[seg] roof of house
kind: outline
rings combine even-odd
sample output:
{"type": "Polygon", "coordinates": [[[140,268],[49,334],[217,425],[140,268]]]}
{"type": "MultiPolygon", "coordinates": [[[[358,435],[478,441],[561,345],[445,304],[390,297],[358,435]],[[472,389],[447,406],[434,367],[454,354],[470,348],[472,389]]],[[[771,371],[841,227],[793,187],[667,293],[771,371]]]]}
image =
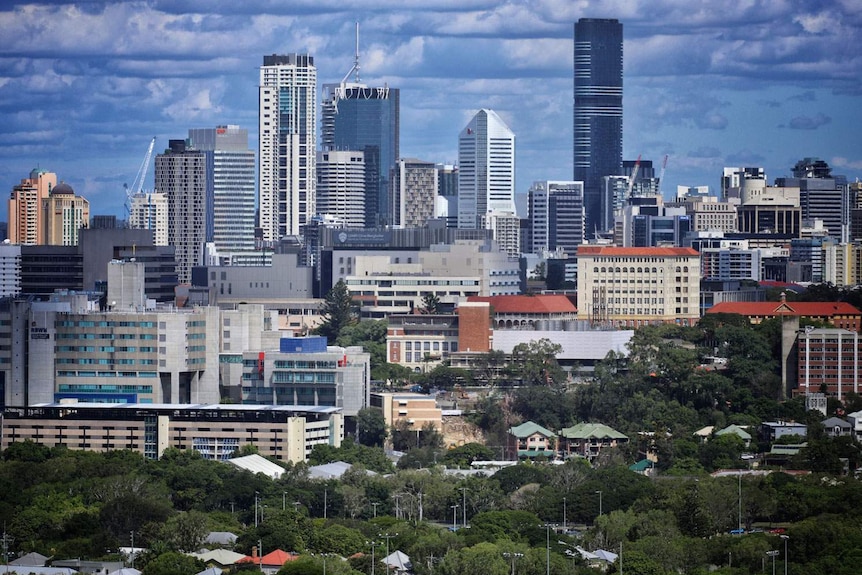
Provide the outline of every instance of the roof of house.
{"type": "Polygon", "coordinates": [[[20,566],[35,566],[44,567],[48,559],[48,557],[36,552],[30,552],[14,560],[9,562],[9,565],[20,566]]]}
{"type": "Polygon", "coordinates": [[[577,255],[599,255],[606,256],[637,257],[639,256],[648,257],[698,256],[699,252],[691,248],[677,247],[630,247],[610,246],[588,245],[582,245],[578,247],[577,255]]]}
{"type": "Polygon", "coordinates": [[[619,432],[608,426],[600,423],[590,423],[584,422],[564,429],[560,431],[560,436],[570,439],[608,438],[613,439],[628,439],[628,436],[619,432]]]}
{"type": "Polygon", "coordinates": [[[222,575],[223,573],[222,569],[221,569],[217,567],[210,567],[196,574],[197,575],[222,575]]]}
{"type": "Polygon", "coordinates": [[[728,434],[734,434],[738,436],[744,440],[751,440],[752,436],[744,429],[734,424],[732,424],[725,428],[715,432],[715,436],[720,436],[728,434]]]}
{"type": "Polygon", "coordinates": [[[37,566],[33,565],[29,566],[15,566],[10,564],[8,567],[3,569],[4,575],[8,574],[29,575],[72,575],[79,572],[69,567],[53,567],[37,566]]]}
{"type": "Polygon", "coordinates": [[[531,421],[529,421],[513,427],[509,428],[509,433],[519,438],[528,437],[537,433],[538,433],[547,437],[556,437],[556,434],[549,430],[531,421]]]}
{"type": "Polygon", "coordinates": [[[292,554],[279,549],[277,549],[261,557],[253,556],[245,556],[235,563],[250,563],[271,566],[282,566],[284,563],[298,559],[299,555],[292,554]]]}
{"type": "Polygon", "coordinates": [[[245,469],[254,473],[262,473],[274,479],[278,479],[284,472],[284,468],[276,464],[257,454],[250,455],[226,460],[230,463],[242,469],[245,469]]]}
{"type": "Polygon", "coordinates": [[[654,467],[654,462],[648,459],[643,459],[629,466],[629,469],[632,471],[641,473],[645,471],[654,467]]]}
{"type": "Polygon", "coordinates": [[[715,428],[714,426],[706,426],[696,431],[691,434],[699,437],[704,438],[711,436],[715,428]]]}
{"type": "Polygon", "coordinates": [[[852,424],[845,420],[837,417],[831,417],[821,422],[825,428],[835,427],[839,427],[843,429],[848,429],[852,428],[852,424]]]}
{"type": "Polygon", "coordinates": [[[577,309],[571,300],[566,295],[499,295],[497,296],[472,296],[468,298],[468,302],[487,302],[492,306],[494,313],[533,314],[564,313],[576,313],[577,309]]]}
{"type": "Polygon", "coordinates": [[[384,564],[399,571],[408,571],[412,569],[412,564],[410,558],[405,554],[399,550],[398,549],[383,559],[384,564]]]}
{"type": "Polygon", "coordinates": [[[747,316],[777,316],[782,315],[816,317],[829,317],[839,315],[861,316],[862,312],[851,304],[844,302],[788,302],[719,302],[708,309],[706,313],[729,313],[747,316]]]}
{"type": "MultiPolygon", "coordinates": [[[[343,461],[336,461],[325,464],[314,466],[308,468],[308,476],[312,479],[337,479],[354,466],[343,461]]],[[[377,475],[375,471],[365,470],[366,475],[377,475]]],[[[421,396],[426,399],[429,396],[421,396]]]]}
{"type": "MultiPolygon", "coordinates": [[[[128,567],[124,567],[122,568],[111,572],[107,575],[141,575],[141,571],[134,568],[128,567]]],[[[219,573],[221,572],[219,569],[219,573]]]]}
{"type": "Polygon", "coordinates": [[[229,545],[233,545],[237,539],[237,535],[231,532],[223,531],[212,531],[207,536],[204,542],[208,544],[229,545]]]}
{"type": "Polygon", "coordinates": [[[240,553],[224,549],[216,549],[205,552],[193,554],[196,557],[200,559],[205,563],[216,563],[223,566],[233,565],[241,560],[246,556],[240,553]]]}

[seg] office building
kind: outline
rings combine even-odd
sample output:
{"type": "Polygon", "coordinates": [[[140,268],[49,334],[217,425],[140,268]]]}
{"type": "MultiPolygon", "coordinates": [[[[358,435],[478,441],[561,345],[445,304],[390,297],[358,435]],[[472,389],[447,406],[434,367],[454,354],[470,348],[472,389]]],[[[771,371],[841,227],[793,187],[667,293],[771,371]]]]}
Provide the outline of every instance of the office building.
{"type": "Polygon", "coordinates": [[[206,153],[196,149],[183,140],[170,140],[168,149],[162,154],[157,155],[155,161],[155,184],[157,189],[164,193],[168,199],[168,243],[175,248],[175,253],[179,284],[190,284],[192,267],[200,264],[206,237],[206,223],[209,216],[207,197],[207,190],[209,186],[206,153]]]}
{"type": "Polygon", "coordinates": [[[43,220],[43,203],[49,196],[50,190],[57,185],[57,175],[37,168],[31,171],[28,178],[22,179],[20,184],[13,187],[8,204],[8,227],[7,234],[11,244],[36,245],[44,243],[43,220]]]}
{"type": "Polygon", "coordinates": [[[585,241],[584,216],[584,182],[564,181],[537,181],[531,186],[528,197],[531,240],[530,252],[540,256],[546,253],[560,251],[572,256],[577,253],[578,246],[585,241]]]}
{"type": "Polygon", "coordinates": [[[437,164],[438,182],[438,193],[436,203],[435,216],[441,218],[445,221],[447,227],[457,228],[458,214],[458,170],[457,166],[445,164],[437,164]]]}
{"type": "Polygon", "coordinates": [[[426,225],[427,221],[435,217],[439,181],[437,167],[433,162],[427,162],[413,158],[401,158],[396,165],[391,183],[392,187],[389,204],[391,208],[390,222],[392,226],[409,227],[422,227],[426,225]]]}
{"type": "Polygon", "coordinates": [[[623,26],[617,19],[604,19],[582,18],[574,26],[574,77],[573,180],[584,182],[586,230],[588,234],[605,232],[600,218],[604,177],[621,175],[622,166],[623,92],[623,26]]]}
{"type": "Polygon", "coordinates": [[[386,85],[373,87],[360,82],[358,75],[358,55],[354,67],[340,83],[325,86],[322,109],[322,144],[324,150],[364,151],[366,168],[365,227],[375,227],[391,223],[389,219],[393,209],[390,202],[391,175],[400,156],[400,90],[386,85]],[[355,72],[353,82],[347,80],[355,72]]]}
{"type": "Polygon", "coordinates": [[[860,339],[858,332],[837,328],[809,328],[799,331],[796,340],[798,385],[794,392],[800,394],[823,393],[842,401],[847,393],[859,394],[860,339]]]}
{"type": "Polygon", "coordinates": [[[206,241],[214,243],[214,248],[224,260],[232,263],[243,255],[254,251],[255,203],[255,152],[248,147],[248,131],[236,125],[220,125],[215,128],[189,129],[189,141],[195,149],[205,152],[207,160],[207,202],[206,241]]]}
{"type": "Polygon", "coordinates": [[[0,297],[15,296],[19,295],[21,290],[21,254],[22,246],[15,244],[0,244],[0,297]]]}
{"type": "Polygon", "coordinates": [[[258,204],[261,233],[263,242],[274,242],[285,236],[301,234],[301,229],[315,214],[316,183],[317,73],[313,58],[307,54],[265,55],[260,70],[259,93],[259,200],[258,204]]]}
{"type": "Polygon", "coordinates": [[[789,178],[776,178],[776,187],[799,188],[799,202],[803,226],[814,226],[817,220],[821,220],[829,235],[834,238],[846,242],[850,234],[851,210],[854,204],[850,195],[850,189],[845,176],[833,176],[827,163],[819,158],[805,158],[796,163],[792,171],[793,176],[789,178]]]}
{"type": "Polygon", "coordinates": [[[47,245],[74,246],[78,244],[79,230],[89,227],[90,215],[89,203],[85,198],[75,195],[74,190],[67,184],[62,182],[52,188],[47,198],[42,201],[42,218],[44,234],[42,244],[47,245]]]}
{"type": "Polygon", "coordinates": [[[364,152],[348,150],[341,151],[326,150],[317,152],[317,213],[320,217],[343,227],[356,228],[364,227],[366,219],[366,165],[364,152]]]}
{"type": "Polygon", "coordinates": [[[760,167],[724,167],[721,182],[721,197],[722,201],[726,201],[730,199],[741,199],[751,192],[750,191],[764,188],[767,184],[767,178],[764,168],[760,167]]]}
{"type": "Polygon", "coordinates": [[[485,109],[479,110],[459,135],[458,152],[459,167],[458,178],[458,227],[468,229],[481,229],[486,227],[486,217],[489,212],[496,211],[515,213],[514,195],[515,187],[515,136],[495,111],[485,109]]]}
{"type": "Polygon", "coordinates": [[[132,229],[145,229],[151,232],[153,244],[157,246],[168,246],[168,200],[167,195],[161,192],[142,192],[131,197],[130,206],[129,224],[132,229]]]}

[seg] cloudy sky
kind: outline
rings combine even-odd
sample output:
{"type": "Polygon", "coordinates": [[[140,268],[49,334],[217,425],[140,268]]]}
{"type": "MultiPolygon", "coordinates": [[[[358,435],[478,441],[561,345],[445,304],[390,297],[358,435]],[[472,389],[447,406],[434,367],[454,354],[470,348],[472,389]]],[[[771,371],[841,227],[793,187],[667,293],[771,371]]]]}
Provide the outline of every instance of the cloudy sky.
{"type": "MultiPolygon", "coordinates": [[[[307,52],[314,56],[320,85],[340,80],[353,65],[354,21],[361,23],[361,80],[401,88],[401,155],[454,164],[457,134],[479,107],[495,109],[517,134],[517,191],[524,194],[533,180],[572,178],[572,24],[581,17],[619,18],[624,24],[624,157],[651,159],[657,167],[669,155],[663,190],[674,191],[677,185],[718,185],[722,166],[756,165],[765,167],[770,180],[787,174],[798,159],[816,155],[853,180],[862,173],[862,4],[857,0],[334,0],[152,0],[144,2],[39,2],[11,5],[8,0],[0,8],[0,183],[8,191],[36,166],[52,171],[91,201],[91,212],[123,215],[124,183],[132,184],[153,135],[159,152],[171,138],[185,138],[188,128],[235,123],[249,130],[252,149],[256,147],[258,69],[265,53],[307,52]]],[[[152,164],[144,187],[152,188],[152,164]]]]}

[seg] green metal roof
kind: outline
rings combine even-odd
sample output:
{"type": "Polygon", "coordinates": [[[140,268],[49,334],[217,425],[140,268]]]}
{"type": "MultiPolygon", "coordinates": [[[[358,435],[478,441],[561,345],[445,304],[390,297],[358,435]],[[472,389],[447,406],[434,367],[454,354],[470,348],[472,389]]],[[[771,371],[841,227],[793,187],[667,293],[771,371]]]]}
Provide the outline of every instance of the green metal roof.
{"type": "Polygon", "coordinates": [[[621,433],[606,425],[598,423],[579,423],[574,426],[561,430],[560,436],[570,439],[606,439],[604,438],[623,440],[629,440],[628,436],[621,433]]]}
{"type": "Polygon", "coordinates": [[[714,433],[716,436],[720,436],[732,433],[737,435],[742,439],[747,441],[752,439],[750,434],[740,427],[733,424],[714,433]]]}
{"type": "Polygon", "coordinates": [[[654,463],[650,460],[646,459],[643,459],[629,466],[629,470],[637,472],[643,472],[654,467],[654,463]]]}
{"type": "Polygon", "coordinates": [[[546,437],[556,437],[556,434],[549,430],[531,421],[529,421],[522,424],[510,428],[509,433],[519,438],[528,437],[537,433],[545,436],[546,437]]]}

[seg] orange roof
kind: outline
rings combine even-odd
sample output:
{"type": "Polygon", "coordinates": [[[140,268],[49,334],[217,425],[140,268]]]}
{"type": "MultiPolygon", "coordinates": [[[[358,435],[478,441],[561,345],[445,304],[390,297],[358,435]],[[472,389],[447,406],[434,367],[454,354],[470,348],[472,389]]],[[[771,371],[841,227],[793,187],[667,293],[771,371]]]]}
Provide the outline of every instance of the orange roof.
{"type": "Polygon", "coordinates": [[[501,295],[488,297],[478,296],[468,296],[468,302],[487,302],[492,306],[495,313],[545,314],[550,313],[576,313],[577,309],[570,299],[564,295],[501,295]]]}
{"type": "Polygon", "coordinates": [[[860,316],[862,312],[847,302],[722,302],[711,307],[706,313],[733,313],[748,316],[775,316],[783,314],[788,315],[814,317],[826,317],[840,315],[860,316]]]}
{"type": "Polygon", "coordinates": [[[674,247],[628,247],[612,246],[590,245],[582,245],[578,247],[577,255],[595,255],[608,256],[631,257],[663,257],[686,256],[696,256],[700,253],[692,248],[674,247]]]}
{"type": "Polygon", "coordinates": [[[276,565],[280,566],[289,561],[295,560],[300,556],[277,549],[261,557],[257,557],[247,556],[237,561],[237,563],[248,563],[268,565],[272,566],[276,565]]]}

